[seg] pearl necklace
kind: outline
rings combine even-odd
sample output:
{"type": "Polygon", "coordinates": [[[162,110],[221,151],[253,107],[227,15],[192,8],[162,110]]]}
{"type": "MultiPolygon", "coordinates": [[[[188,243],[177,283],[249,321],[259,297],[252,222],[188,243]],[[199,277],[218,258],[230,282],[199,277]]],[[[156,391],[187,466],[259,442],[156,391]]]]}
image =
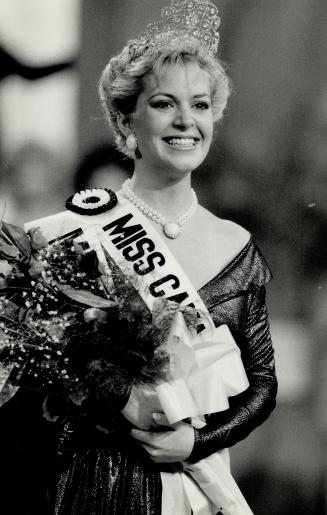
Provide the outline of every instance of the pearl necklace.
{"type": "Polygon", "coordinates": [[[182,225],[184,225],[192,216],[197,208],[198,202],[195,191],[191,188],[192,197],[192,201],[190,206],[186,212],[173,221],[169,220],[163,216],[157,211],[153,209],[136,195],[132,190],[130,184],[132,180],[128,179],[122,184],[122,190],[125,197],[150,219],[163,227],[164,234],[171,239],[177,238],[181,232],[182,225]]]}

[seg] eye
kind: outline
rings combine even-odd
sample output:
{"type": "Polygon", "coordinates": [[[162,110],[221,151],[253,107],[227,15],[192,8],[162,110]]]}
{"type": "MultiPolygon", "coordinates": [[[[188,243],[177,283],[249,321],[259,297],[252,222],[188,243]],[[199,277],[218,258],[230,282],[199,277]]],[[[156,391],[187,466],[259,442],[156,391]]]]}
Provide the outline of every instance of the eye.
{"type": "Polygon", "coordinates": [[[151,102],[151,107],[156,108],[154,109],[159,109],[163,110],[168,109],[171,107],[173,107],[171,102],[167,100],[159,100],[152,103],[151,102]]]}
{"type": "Polygon", "coordinates": [[[201,110],[205,110],[210,108],[210,106],[209,102],[203,101],[199,101],[201,102],[196,102],[194,105],[195,108],[201,110]]]}

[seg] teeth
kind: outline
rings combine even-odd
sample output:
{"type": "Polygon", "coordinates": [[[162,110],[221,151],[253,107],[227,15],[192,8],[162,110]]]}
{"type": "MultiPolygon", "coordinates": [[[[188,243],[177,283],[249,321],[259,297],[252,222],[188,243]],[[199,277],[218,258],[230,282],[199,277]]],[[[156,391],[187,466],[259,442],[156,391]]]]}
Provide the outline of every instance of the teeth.
{"type": "Polygon", "coordinates": [[[171,145],[186,146],[195,145],[195,142],[193,138],[172,138],[168,140],[168,143],[171,145]]]}

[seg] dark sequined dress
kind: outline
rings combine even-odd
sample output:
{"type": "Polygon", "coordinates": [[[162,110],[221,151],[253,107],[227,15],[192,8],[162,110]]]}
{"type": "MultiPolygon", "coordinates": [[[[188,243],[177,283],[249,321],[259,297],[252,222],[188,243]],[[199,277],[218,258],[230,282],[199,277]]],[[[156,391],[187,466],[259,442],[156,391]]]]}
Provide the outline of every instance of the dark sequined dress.
{"type": "MultiPolygon", "coordinates": [[[[120,414],[120,410],[126,401],[128,392],[122,390],[116,400],[116,410],[111,410],[110,419],[101,420],[101,406],[91,408],[88,416],[81,420],[67,420],[63,427],[60,449],[60,457],[57,467],[54,492],[48,498],[50,504],[49,513],[57,515],[159,515],[161,511],[161,491],[160,468],[151,462],[144,451],[132,441],[128,434],[130,427],[120,414]]],[[[250,386],[246,391],[230,399],[230,409],[207,417],[207,425],[196,433],[195,445],[191,457],[195,461],[205,457],[218,450],[230,446],[243,439],[267,418],[274,407],[277,389],[273,350],[270,336],[265,299],[265,285],[271,278],[271,273],[261,253],[251,237],[248,243],[229,265],[198,291],[216,325],[227,324],[240,349],[250,386]]]]}

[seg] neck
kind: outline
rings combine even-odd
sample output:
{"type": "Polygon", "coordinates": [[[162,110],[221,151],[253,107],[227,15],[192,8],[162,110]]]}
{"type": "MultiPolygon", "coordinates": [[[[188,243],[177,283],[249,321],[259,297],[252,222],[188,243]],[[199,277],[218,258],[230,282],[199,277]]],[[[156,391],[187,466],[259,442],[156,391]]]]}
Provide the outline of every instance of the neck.
{"type": "Polygon", "coordinates": [[[184,210],[190,205],[192,199],[190,173],[181,177],[173,178],[166,177],[158,173],[157,175],[152,174],[150,176],[137,169],[134,174],[131,181],[131,186],[134,193],[153,208],[169,219],[174,219],[184,210]]]}

